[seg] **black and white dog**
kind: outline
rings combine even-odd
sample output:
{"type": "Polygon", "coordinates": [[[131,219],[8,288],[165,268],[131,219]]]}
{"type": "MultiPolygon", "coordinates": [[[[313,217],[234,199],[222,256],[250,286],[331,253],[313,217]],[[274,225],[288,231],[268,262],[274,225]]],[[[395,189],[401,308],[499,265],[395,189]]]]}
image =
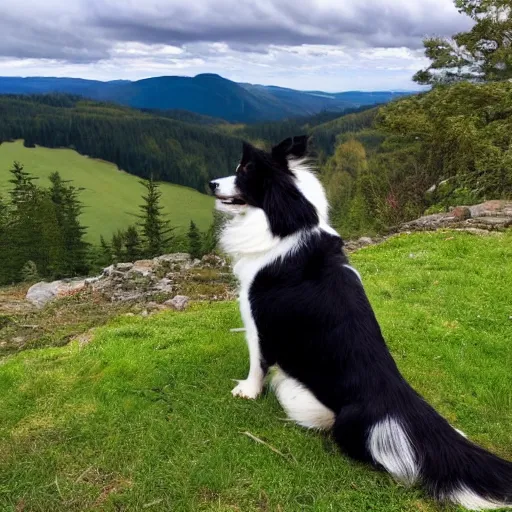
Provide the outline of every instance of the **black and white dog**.
{"type": "Polygon", "coordinates": [[[232,392],[236,396],[254,399],[261,393],[268,368],[275,367],[272,385],[281,404],[291,419],[306,427],[331,430],[338,445],[349,456],[384,468],[399,480],[408,484],[420,483],[438,500],[454,502],[472,510],[499,508],[512,505],[512,464],[482,449],[468,440],[436,412],[402,377],[386,345],[357,271],[350,266],[342,248],[342,239],[328,224],[328,205],[322,185],[306,165],[307,136],[286,139],[269,153],[244,143],[242,159],[234,176],[211,181],[210,186],[217,199],[217,208],[234,215],[221,234],[221,245],[234,259],[234,271],[240,282],[240,307],[250,354],[250,370],[247,379],[239,382],[232,392]]]}

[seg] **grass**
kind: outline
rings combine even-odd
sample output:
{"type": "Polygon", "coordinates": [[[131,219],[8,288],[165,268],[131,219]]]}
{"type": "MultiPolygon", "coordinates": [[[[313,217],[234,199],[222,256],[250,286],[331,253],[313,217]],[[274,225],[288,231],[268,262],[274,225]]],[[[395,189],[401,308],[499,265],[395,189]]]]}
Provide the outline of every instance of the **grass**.
{"type": "MultiPolygon", "coordinates": [[[[27,171],[40,178],[39,184],[46,187],[49,183],[48,176],[55,171],[59,171],[65,180],[72,180],[75,186],[84,188],[80,196],[85,207],[82,218],[84,225],[88,226],[87,241],[98,245],[100,235],[108,237],[118,229],[123,229],[136,221],[132,214],[139,214],[138,209],[144,189],[139,183],[137,177],[121,171],[113,164],[103,161],[89,158],[69,149],[53,149],[41,147],[24,148],[22,140],[10,143],[5,142],[0,145],[0,194],[4,195],[8,189],[9,171],[14,161],[21,161],[27,171]]],[[[173,225],[184,231],[189,225],[193,219],[201,230],[207,229],[212,221],[213,199],[192,189],[167,183],[161,183],[163,209],[173,225]]]]}
{"type": "MultiPolygon", "coordinates": [[[[75,342],[64,347],[29,350],[3,359],[0,372],[0,511],[284,511],[413,511],[430,512],[446,510],[426,499],[419,489],[407,489],[393,482],[389,476],[340,456],[329,439],[281,420],[284,416],[272,393],[254,402],[231,398],[232,378],[244,378],[248,364],[242,334],[228,332],[241,323],[235,302],[199,303],[182,313],[167,312],[150,317],[119,317],[97,331],[94,340],[82,348],[75,342]]],[[[450,421],[476,441],[504,457],[512,459],[512,348],[510,341],[512,307],[508,285],[512,278],[512,233],[483,237],[460,233],[444,232],[397,237],[381,245],[361,250],[352,256],[352,263],[363,273],[363,280],[392,351],[403,373],[450,421]]]]}

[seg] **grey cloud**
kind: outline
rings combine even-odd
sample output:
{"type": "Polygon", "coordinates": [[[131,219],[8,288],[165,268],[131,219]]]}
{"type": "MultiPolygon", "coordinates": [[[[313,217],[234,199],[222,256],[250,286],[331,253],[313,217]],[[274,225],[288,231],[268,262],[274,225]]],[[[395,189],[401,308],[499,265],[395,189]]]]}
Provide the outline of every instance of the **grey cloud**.
{"type": "Polygon", "coordinates": [[[0,56],[20,58],[54,59],[77,63],[93,62],[109,58],[112,47],[119,42],[134,42],[183,46],[190,44],[224,42],[236,51],[264,53],[270,45],[293,46],[304,44],[331,45],[343,45],[354,48],[373,47],[399,47],[420,48],[422,37],[428,34],[448,35],[468,27],[470,21],[457,13],[450,0],[425,0],[419,3],[408,0],[358,0],[348,1],[302,0],[292,5],[289,1],[261,0],[254,2],[243,0],[197,0],[190,2],[167,0],[146,0],[142,2],[127,2],[123,0],[70,0],[65,4],[60,0],[47,0],[44,4],[36,0],[26,0],[22,11],[17,0],[4,0],[0,22],[0,56]]]}

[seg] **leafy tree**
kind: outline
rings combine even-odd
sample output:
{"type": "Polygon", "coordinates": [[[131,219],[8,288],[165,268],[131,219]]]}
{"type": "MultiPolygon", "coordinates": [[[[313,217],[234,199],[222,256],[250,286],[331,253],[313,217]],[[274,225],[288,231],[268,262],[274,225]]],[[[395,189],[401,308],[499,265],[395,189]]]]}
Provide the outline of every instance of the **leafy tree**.
{"type": "Polygon", "coordinates": [[[427,84],[431,85],[464,81],[498,81],[512,78],[512,0],[456,0],[455,4],[459,12],[467,14],[475,23],[470,31],[457,33],[451,38],[432,37],[424,40],[425,54],[431,61],[430,67],[415,74],[414,80],[420,84],[427,84]]]}
{"type": "Polygon", "coordinates": [[[368,196],[370,192],[370,187],[362,187],[363,179],[369,173],[367,156],[364,146],[358,141],[352,138],[338,145],[333,156],[327,164],[325,169],[323,178],[331,204],[331,216],[336,225],[346,234],[358,233],[372,225],[371,213],[368,207],[368,196]]]}
{"type": "Polygon", "coordinates": [[[188,232],[189,252],[193,259],[200,258],[202,255],[202,250],[201,235],[195,223],[191,220],[190,225],[188,232]]]}
{"type": "Polygon", "coordinates": [[[146,195],[142,196],[144,203],[138,207],[141,211],[141,215],[138,216],[141,220],[140,224],[144,242],[144,249],[147,257],[154,257],[163,254],[169,247],[173,239],[173,234],[174,229],[165,218],[162,212],[163,208],[160,204],[161,194],[158,183],[152,179],[148,180],[141,180],[140,183],[146,188],[146,195]]]}

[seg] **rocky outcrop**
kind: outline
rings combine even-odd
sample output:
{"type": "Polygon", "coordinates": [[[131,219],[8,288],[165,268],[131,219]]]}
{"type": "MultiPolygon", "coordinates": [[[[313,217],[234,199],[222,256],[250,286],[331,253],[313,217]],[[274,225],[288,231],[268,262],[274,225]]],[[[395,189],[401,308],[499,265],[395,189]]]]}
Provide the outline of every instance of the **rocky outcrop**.
{"type": "Polygon", "coordinates": [[[85,290],[94,292],[113,302],[154,302],[165,308],[180,310],[185,308],[188,302],[188,294],[184,295],[183,291],[195,292],[194,283],[207,283],[197,287],[199,291],[194,298],[219,300],[225,298],[231,298],[233,294],[231,271],[225,260],[215,255],[209,255],[200,260],[193,260],[187,253],[167,254],[150,260],[141,260],[131,263],[119,263],[105,268],[100,276],[89,278],[37,283],[28,290],[26,299],[37,307],[42,307],[54,299],[79,293],[85,290]],[[213,289],[216,293],[210,293],[213,289]]]}
{"type": "Polygon", "coordinates": [[[412,221],[402,224],[397,231],[412,231],[435,230],[440,228],[477,229],[492,231],[496,230],[501,231],[512,226],[512,201],[493,200],[472,206],[460,206],[453,208],[447,212],[440,213],[424,216],[412,221]]]}

